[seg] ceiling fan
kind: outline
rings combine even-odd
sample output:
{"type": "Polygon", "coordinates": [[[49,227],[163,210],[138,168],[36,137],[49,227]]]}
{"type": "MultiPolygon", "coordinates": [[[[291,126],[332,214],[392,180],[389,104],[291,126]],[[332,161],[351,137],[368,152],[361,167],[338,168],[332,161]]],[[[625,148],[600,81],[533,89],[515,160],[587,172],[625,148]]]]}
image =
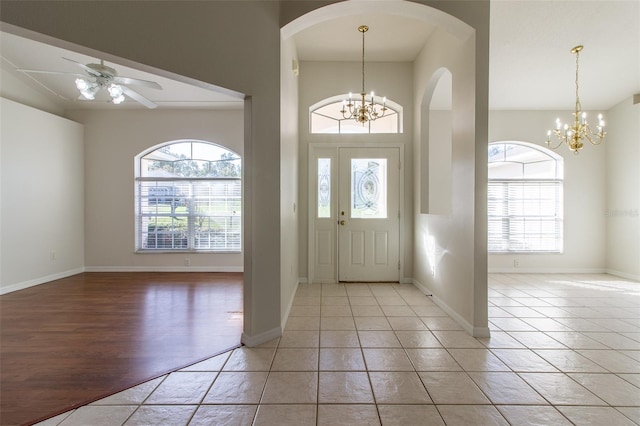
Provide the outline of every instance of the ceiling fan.
{"type": "Polygon", "coordinates": [[[55,74],[64,75],[76,76],[75,84],[80,93],[80,99],[85,100],[93,100],[98,92],[104,89],[108,91],[112,103],[119,104],[125,100],[125,95],[150,109],[157,108],[156,104],[129,87],[127,86],[139,86],[161,90],[162,88],[158,83],[151,81],[119,76],[114,68],[104,65],[104,60],[100,60],[100,64],[92,63],[86,65],[71,59],[62,58],[73,63],[84,70],[86,74],[81,74],[51,71],[20,69],[16,70],[27,73],[55,74]]]}

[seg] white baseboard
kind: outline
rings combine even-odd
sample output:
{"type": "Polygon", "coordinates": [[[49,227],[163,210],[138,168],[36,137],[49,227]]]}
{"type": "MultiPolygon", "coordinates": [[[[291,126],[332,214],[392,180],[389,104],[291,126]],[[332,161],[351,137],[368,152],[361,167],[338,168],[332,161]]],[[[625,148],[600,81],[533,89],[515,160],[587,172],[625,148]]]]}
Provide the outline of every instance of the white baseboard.
{"type": "Polygon", "coordinates": [[[86,272],[243,272],[243,267],[239,266],[88,266],[84,268],[86,272]]]}
{"type": "Polygon", "coordinates": [[[544,267],[536,268],[492,267],[488,267],[488,273],[491,274],[495,273],[514,274],[598,274],[607,273],[605,268],[550,268],[544,267]]]}
{"type": "Polygon", "coordinates": [[[24,289],[38,285],[43,284],[56,280],[69,277],[80,273],[85,272],[85,268],[80,267],[82,268],[78,268],[42,277],[35,279],[14,284],[1,288],[0,289],[0,295],[5,294],[24,289]]]}
{"type": "Polygon", "coordinates": [[[472,336],[477,338],[488,337],[490,336],[490,330],[488,326],[484,327],[475,327],[468,322],[447,304],[432,293],[432,291],[426,286],[414,279],[411,283],[423,292],[433,298],[433,301],[455,321],[468,333],[472,336]]]}
{"type": "Polygon", "coordinates": [[[243,332],[241,338],[241,343],[248,347],[253,347],[270,341],[277,338],[281,337],[282,333],[282,327],[279,326],[272,329],[266,331],[257,335],[250,336],[243,332]]]}
{"type": "Polygon", "coordinates": [[[638,275],[630,274],[625,272],[609,269],[607,269],[606,272],[608,274],[627,279],[640,282],[640,275],[638,275]]]}

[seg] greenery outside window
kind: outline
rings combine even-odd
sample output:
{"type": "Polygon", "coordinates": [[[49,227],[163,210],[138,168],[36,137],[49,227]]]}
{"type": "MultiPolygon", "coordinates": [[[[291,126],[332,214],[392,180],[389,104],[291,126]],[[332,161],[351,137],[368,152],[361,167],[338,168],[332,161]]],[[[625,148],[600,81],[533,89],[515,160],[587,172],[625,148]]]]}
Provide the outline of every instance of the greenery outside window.
{"type": "Polygon", "coordinates": [[[489,144],[488,157],[488,249],[489,253],[561,253],[563,249],[563,158],[543,147],[523,142],[497,142],[489,144]]]}
{"type": "Polygon", "coordinates": [[[183,140],[166,144],[136,157],[135,199],[136,203],[136,251],[186,251],[241,252],[241,210],[242,206],[241,159],[237,154],[227,149],[208,142],[183,140]]]}

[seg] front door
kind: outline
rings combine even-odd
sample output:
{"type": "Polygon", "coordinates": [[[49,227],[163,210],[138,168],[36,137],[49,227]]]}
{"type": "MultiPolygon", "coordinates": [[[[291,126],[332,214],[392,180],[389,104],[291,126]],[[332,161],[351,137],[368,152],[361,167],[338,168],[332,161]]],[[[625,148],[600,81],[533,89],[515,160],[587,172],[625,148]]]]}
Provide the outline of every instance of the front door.
{"type": "Polygon", "coordinates": [[[400,194],[399,173],[400,169],[399,148],[339,148],[337,233],[338,231],[338,280],[342,282],[397,282],[399,278],[399,204],[400,194]]]}

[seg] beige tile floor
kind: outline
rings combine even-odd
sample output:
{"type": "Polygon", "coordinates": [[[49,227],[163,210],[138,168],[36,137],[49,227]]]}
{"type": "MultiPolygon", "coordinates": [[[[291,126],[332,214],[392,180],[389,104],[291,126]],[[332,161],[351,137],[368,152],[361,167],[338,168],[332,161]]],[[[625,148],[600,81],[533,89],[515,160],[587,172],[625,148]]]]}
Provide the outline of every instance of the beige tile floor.
{"type": "Polygon", "coordinates": [[[428,297],[409,284],[300,284],[283,336],[258,348],[240,348],[45,421],[39,425],[382,425],[640,425],[640,284],[606,275],[495,275],[490,276],[489,305],[491,338],[473,339],[428,297]]]}

